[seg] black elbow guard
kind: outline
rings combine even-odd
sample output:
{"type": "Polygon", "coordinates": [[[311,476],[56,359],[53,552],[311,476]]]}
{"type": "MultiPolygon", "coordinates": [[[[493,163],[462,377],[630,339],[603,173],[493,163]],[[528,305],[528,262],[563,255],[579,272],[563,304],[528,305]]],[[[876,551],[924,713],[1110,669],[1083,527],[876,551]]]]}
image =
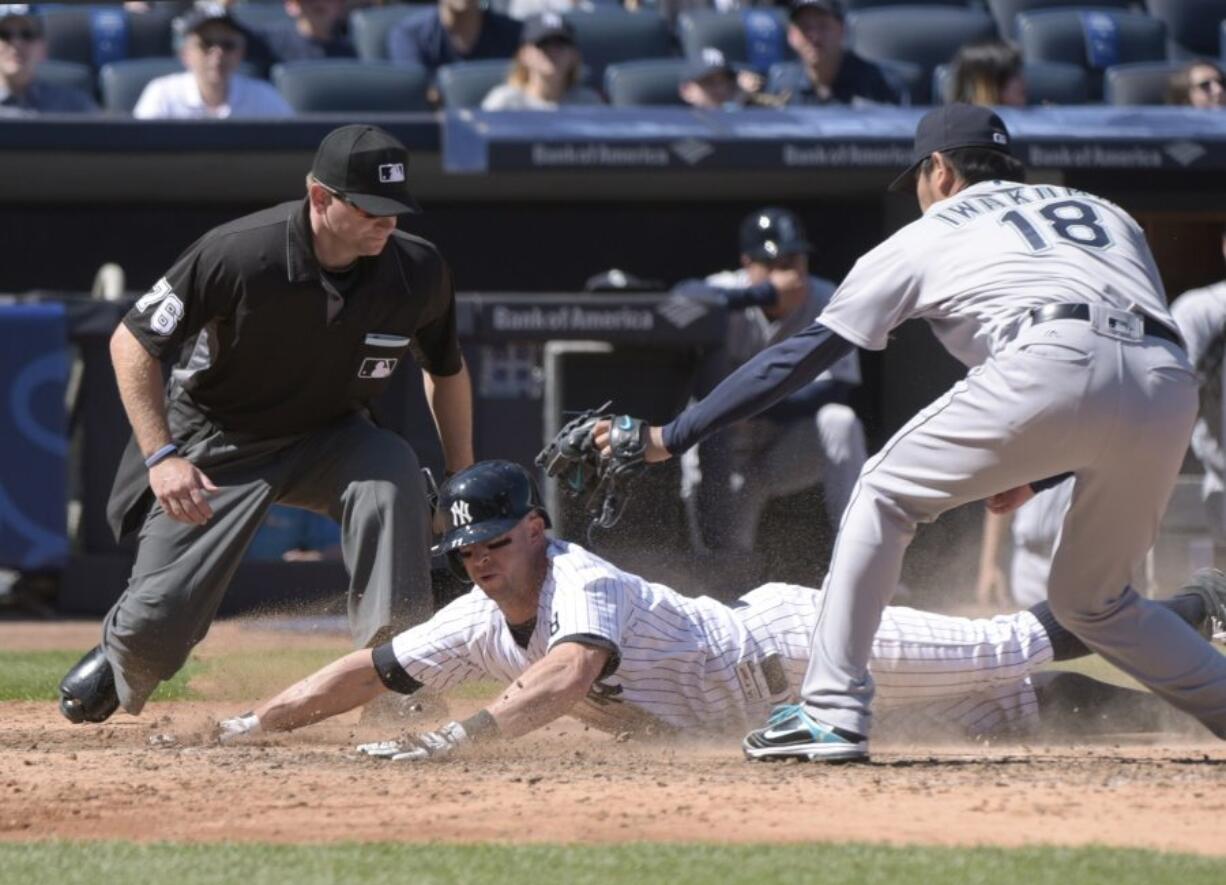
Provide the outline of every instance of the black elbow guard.
{"type": "Polygon", "coordinates": [[[412,677],[398,661],[390,641],[375,647],[372,654],[374,667],[379,678],[386,688],[392,691],[407,695],[412,694],[422,687],[422,683],[412,677]]]}

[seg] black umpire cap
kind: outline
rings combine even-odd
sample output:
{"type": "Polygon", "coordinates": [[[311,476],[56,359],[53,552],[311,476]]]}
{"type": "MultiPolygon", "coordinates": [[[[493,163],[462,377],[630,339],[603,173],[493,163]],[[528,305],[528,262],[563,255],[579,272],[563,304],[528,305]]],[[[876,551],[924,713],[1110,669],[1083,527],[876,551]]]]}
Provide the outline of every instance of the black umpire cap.
{"type": "Polygon", "coordinates": [[[408,189],[407,176],[409,157],[406,147],[388,132],[376,126],[356,124],[342,127],[332,131],[321,142],[312,167],[312,175],[320,184],[371,215],[386,216],[421,211],[408,189]]]}
{"type": "Polygon", "coordinates": [[[766,207],[753,212],[743,220],[740,229],[740,241],[741,253],[754,261],[771,262],[781,257],[810,252],[812,248],[803,224],[795,214],[786,209],[775,207],[766,207]]]}
{"type": "Polygon", "coordinates": [[[914,162],[889,186],[892,191],[902,190],[909,184],[921,163],[935,152],[941,152],[970,147],[990,149],[1012,156],[1010,136],[1001,118],[988,108],[964,103],[954,103],[933,109],[922,117],[917,127],[912,157],[914,162]]]}

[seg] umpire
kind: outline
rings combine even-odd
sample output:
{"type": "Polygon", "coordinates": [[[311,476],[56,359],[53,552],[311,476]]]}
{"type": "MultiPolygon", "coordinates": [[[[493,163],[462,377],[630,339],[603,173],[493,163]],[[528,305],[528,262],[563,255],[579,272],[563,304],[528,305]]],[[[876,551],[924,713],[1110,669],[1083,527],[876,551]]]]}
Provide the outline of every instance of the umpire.
{"type": "Polygon", "coordinates": [[[430,614],[429,513],[416,454],[402,438],[373,424],[367,407],[408,356],[420,367],[449,472],[472,464],[470,383],[457,339],[453,286],[449,268],[432,243],[396,230],[396,215],[418,210],[407,185],[408,151],[393,136],[378,127],[352,124],[325,136],[307,180],[307,197],[241,218],[205,233],[128,313],[110,341],[120,393],[134,434],[117,473],[107,513],[118,537],[139,529],[139,546],[128,587],[104,620],[102,644],[84,657],[61,682],[61,712],[73,722],[104,722],[120,706],[137,715],[159,682],[173,676],[206,633],[246,548],[271,504],[278,502],[329,514],[341,523],[344,562],[351,577],[347,610],[354,642],[363,646],[380,642],[430,614]],[[179,354],[164,393],[161,362],[179,354]]]}

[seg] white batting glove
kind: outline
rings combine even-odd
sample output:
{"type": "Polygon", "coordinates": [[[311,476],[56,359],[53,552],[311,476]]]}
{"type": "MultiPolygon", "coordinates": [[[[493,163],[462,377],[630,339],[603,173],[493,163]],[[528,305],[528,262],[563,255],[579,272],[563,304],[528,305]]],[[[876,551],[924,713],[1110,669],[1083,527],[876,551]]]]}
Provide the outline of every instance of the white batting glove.
{"type": "Polygon", "coordinates": [[[356,751],[377,758],[387,758],[394,762],[416,762],[441,760],[447,757],[458,747],[470,741],[470,737],[461,723],[453,721],[432,732],[426,732],[396,741],[388,741],[359,745],[356,751]]]}
{"type": "Polygon", "coordinates": [[[232,718],[221,720],[217,725],[217,738],[220,743],[225,744],[231,743],[240,738],[258,734],[262,731],[260,720],[255,714],[251,713],[232,718]]]}

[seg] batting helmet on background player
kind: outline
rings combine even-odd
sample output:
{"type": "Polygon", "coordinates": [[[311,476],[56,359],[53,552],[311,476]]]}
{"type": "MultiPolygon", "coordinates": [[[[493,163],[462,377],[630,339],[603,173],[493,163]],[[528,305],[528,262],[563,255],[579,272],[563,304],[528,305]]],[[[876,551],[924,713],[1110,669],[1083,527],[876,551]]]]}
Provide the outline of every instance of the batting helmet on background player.
{"type": "Polygon", "coordinates": [[[753,212],[743,220],[740,229],[740,251],[754,261],[771,262],[783,256],[809,252],[812,248],[803,224],[795,214],[786,209],[775,207],[767,207],[753,212]]]}
{"type": "Polygon", "coordinates": [[[490,460],[477,463],[451,477],[439,490],[438,509],[443,518],[444,527],[441,539],[432,552],[436,554],[446,554],[453,571],[465,580],[469,580],[455,552],[462,547],[491,540],[511,530],[529,513],[538,512],[549,527],[551,523],[533,479],[527,470],[515,463],[501,460],[490,460]]]}

